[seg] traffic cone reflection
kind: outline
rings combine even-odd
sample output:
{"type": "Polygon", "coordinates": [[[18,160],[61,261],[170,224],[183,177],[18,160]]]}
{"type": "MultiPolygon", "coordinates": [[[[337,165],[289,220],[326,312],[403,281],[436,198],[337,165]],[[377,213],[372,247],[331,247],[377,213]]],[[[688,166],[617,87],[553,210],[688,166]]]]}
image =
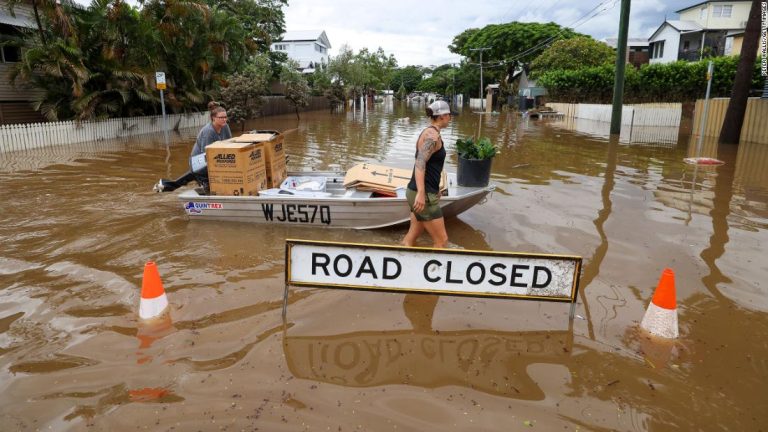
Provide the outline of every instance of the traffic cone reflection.
{"type": "Polygon", "coordinates": [[[661,277],[641,324],[641,328],[656,336],[672,339],[679,336],[674,276],[674,272],[667,267],[662,273],[661,277]]]}
{"type": "Polygon", "coordinates": [[[151,362],[153,358],[150,349],[155,342],[177,331],[173,324],[170,313],[167,312],[162,314],[159,318],[141,322],[138,324],[136,336],[139,342],[137,354],[137,364],[143,364],[151,362]]]}
{"type": "Polygon", "coordinates": [[[139,315],[141,319],[151,319],[160,316],[169,305],[156,264],[150,260],[145,266],[142,283],[141,297],[139,309],[139,315]]]}

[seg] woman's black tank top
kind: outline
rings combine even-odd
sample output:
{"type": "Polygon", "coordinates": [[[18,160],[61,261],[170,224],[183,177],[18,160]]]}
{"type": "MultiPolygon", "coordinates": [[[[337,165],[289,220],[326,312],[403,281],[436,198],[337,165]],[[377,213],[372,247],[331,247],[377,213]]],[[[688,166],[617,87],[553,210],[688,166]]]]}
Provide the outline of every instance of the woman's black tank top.
{"type": "MultiPolygon", "coordinates": [[[[425,184],[426,192],[433,193],[439,193],[439,188],[440,180],[446,156],[445,146],[437,128],[433,126],[429,126],[429,128],[433,128],[438,131],[439,141],[441,145],[439,150],[432,154],[427,161],[425,169],[425,184]]],[[[408,188],[414,191],[417,191],[415,176],[415,165],[411,178],[408,184],[408,188]]],[[[426,129],[421,134],[417,140],[418,142],[426,129]]],[[[418,156],[418,149],[417,149],[415,158],[418,156]]]]}

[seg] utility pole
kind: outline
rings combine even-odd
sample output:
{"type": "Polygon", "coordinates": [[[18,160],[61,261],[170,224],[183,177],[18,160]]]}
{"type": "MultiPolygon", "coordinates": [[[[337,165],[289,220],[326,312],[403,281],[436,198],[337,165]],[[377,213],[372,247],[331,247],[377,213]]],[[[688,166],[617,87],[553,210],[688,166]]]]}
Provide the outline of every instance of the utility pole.
{"type": "Polygon", "coordinates": [[[615,70],[615,77],[610,135],[620,134],[621,127],[625,73],[628,30],[630,7],[631,0],[622,0],[621,4],[619,30],[617,45],[617,56],[615,70]]]}
{"type": "Polygon", "coordinates": [[[479,95],[481,103],[481,112],[484,108],[484,102],[485,98],[483,94],[483,60],[482,62],[483,51],[491,49],[491,47],[483,47],[479,48],[470,48],[469,51],[480,51],[480,61],[479,59],[480,65],[480,90],[479,95]]]}

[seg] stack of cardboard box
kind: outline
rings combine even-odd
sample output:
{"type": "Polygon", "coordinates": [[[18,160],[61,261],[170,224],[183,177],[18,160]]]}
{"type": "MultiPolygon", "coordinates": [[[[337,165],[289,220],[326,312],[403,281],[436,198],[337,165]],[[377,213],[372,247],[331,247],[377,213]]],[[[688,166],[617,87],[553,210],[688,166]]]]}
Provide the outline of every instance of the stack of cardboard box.
{"type": "Polygon", "coordinates": [[[284,136],[276,131],[263,131],[259,130],[248,133],[234,139],[235,142],[247,143],[248,142],[260,142],[264,144],[266,155],[265,162],[265,166],[267,181],[267,188],[278,188],[287,176],[287,167],[284,146],[284,136]]]}
{"type": "Polygon", "coordinates": [[[257,196],[258,192],[266,187],[265,159],[264,145],[260,143],[237,143],[227,140],[213,143],[206,147],[206,154],[211,195],[257,196]]]}
{"type": "MultiPolygon", "coordinates": [[[[398,196],[397,189],[402,188],[406,188],[410,180],[412,174],[412,170],[391,167],[382,165],[378,165],[367,163],[362,163],[354,166],[347,171],[344,180],[344,186],[347,188],[355,188],[359,191],[370,191],[379,196],[390,197],[398,196]]],[[[445,171],[443,170],[440,183],[440,192],[444,191],[447,183],[447,179],[445,171]]]]}
{"type": "Polygon", "coordinates": [[[213,143],[206,147],[206,155],[211,195],[257,196],[260,190],[276,187],[287,177],[285,154],[283,146],[283,135],[275,131],[256,131],[230,139],[213,143]]]}

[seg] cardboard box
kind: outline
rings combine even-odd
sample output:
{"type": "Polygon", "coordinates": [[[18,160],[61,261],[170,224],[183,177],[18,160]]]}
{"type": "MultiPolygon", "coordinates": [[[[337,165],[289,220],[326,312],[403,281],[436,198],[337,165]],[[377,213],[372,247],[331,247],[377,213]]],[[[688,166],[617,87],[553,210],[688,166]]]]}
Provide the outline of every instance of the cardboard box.
{"type": "Polygon", "coordinates": [[[266,154],[265,163],[265,167],[267,179],[267,188],[277,188],[287,177],[287,167],[284,146],[284,136],[276,131],[253,131],[232,139],[236,142],[260,142],[264,144],[266,154]]]}
{"type": "Polygon", "coordinates": [[[265,154],[263,143],[237,143],[230,139],[213,143],[206,147],[206,155],[208,163],[208,172],[211,195],[244,196],[256,196],[260,190],[266,189],[265,154]]]}

